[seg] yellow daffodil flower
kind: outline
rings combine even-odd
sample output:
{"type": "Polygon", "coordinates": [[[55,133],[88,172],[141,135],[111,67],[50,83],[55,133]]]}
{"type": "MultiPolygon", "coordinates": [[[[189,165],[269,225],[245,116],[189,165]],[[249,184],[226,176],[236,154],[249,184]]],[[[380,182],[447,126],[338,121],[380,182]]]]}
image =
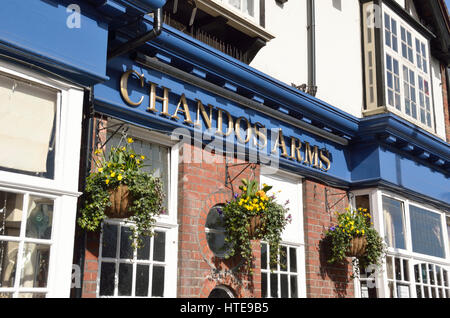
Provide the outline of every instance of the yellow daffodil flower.
{"type": "Polygon", "coordinates": [[[121,174],[119,174],[117,178],[119,181],[123,179],[121,178],[123,178],[121,174]]]}
{"type": "Polygon", "coordinates": [[[128,139],[127,137],[127,142],[131,144],[132,143],[135,141],[130,137],[128,139]]]}
{"type": "Polygon", "coordinates": [[[115,177],[116,173],[115,172],[111,172],[110,176],[113,178],[115,177]]]}

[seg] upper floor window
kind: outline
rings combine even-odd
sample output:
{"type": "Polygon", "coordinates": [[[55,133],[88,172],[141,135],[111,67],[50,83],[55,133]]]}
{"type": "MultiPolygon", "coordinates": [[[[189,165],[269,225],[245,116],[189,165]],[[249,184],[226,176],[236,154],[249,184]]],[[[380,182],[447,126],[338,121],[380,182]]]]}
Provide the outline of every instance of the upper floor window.
{"type": "Polygon", "coordinates": [[[244,15],[251,18],[252,19],[256,19],[257,17],[257,11],[258,7],[257,5],[259,1],[255,0],[219,0],[222,2],[226,5],[231,7],[234,9],[239,11],[244,15]]]}
{"type": "Polygon", "coordinates": [[[383,2],[380,14],[377,6],[375,10],[372,2],[363,4],[363,9],[366,13],[363,17],[364,59],[365,87],[366,93],[363,114],[368,116],[386,112],[391,112],[417,125],[426,130],[437,134],[435,121],[440,121],[439,116],[434,114],[432,84],[432,74],[430,52],[430,41],[422,32],[411,24],[408,19],[398,14],[383,2]],[[373,40],[378,34],[380,38],[378,42],[373,40]]]}
{"type": "Polygon", "coordinates": [[[432,119],[433,115],[430,86],[431,79],[428,70],[428,41],[404,22],[392,12],[386,10],[383,16],[385,32],[384,31],[385,55],[385,75],[386,81],[385,86],[387,106],[403,115],[413,122],[416,122],[428,128],[433,128],[433,124],[432,119]]]}

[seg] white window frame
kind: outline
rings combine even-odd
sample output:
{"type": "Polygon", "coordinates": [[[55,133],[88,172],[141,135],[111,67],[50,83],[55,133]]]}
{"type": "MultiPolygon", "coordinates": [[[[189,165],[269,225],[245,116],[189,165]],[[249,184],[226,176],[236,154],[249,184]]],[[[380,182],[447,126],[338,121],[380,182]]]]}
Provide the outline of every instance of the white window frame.
{"type": "Polygon", "coordinates": [[[216,0],[220,3],[225,7],[252,21],[258,24],[259,24],[259,15],[260,15],[259,11],[260,7],[259,4],[259,0],[253,0],[254,10],[254,14],[253,16],[249,14],[243,10],[243,4],[244,0],[238,0],[236,1],[240,1],[241,9],[237,8],[231,4],[229,2],[233,0],[216,0]]]}
{"type": "MultiPolygon", "coordinates": [[[[155,231],[164,231],[166,234],[166,249],[164,298],[175,298],[177,289],[177,269],[178,239],[177,207],[178,197],[178,171],[180,142],[173,142],[170,137],[162,135],[145,128],[129,125],[128,134],[130,137],[143,140],[154,144],[158,144],[169,148],[168,155],[168,179],[170,183],[168,189],[169,189],[168,198],[168,213],[165,215],[160,215],[156,218],[155,231]]],[[[111,298],[120,298],[121,296],[100,296],[100,281],[102,257],[101,243],[99,251],[96,295],[98,299],[100,297],[111,298]]],[[[125,221],[118,219],[110,219],[106,222],[115,224],[124,225],[125,221]]],[[[109,126],[115,125],[122,122],[115,119],[111,119],[107,121],[109,126]]],[[[117,295],[118,277],[118,272],[116,272],[115,285],[115,295],[117,295]]],[[[134,281],[132,292],[134,295],[134,281]]],[[[102,242],[102,233],[99,241],[102,242]]],[[[149,296],[143,298],[151,298],[151,294],[149,296]]],[[[128,299],[130,296],[122,296],[128,299]]],[[[128,226],[132,223],[127,222],[128,226]]],[[[117,249],[121,248],[118,245],[117,249]]]]}
{"type": "MultiPolygon", "coordinates": [[[[47,280],[47,288],[41,290],[35,289],[31,290],[46,292],[46,297],[55,297],[62,298],[69,297],[72,278],[72,266],[77,204],[77,199],[81,194],[78,190],[79,164],[81,141],[81,129],[84,89],[62,81],[54,79],[21,66],[0,60],[0,73],[57,91],[55,146],[55,155],[54,178],[50,179],[6,171],[0,171],[0,187],[2,191],[32,195],[54,199],[53,221],[52,228],[52,236],[50,240],[45,240],[45,244],[51,244],[50,252],[49,269],[47,280]]],[[[25,291],[25,289],[15,289],[13,297],[17,296],[19,291],[25,291]]],[[[26,238],[27,243],[33,241],[26,238]]],[[[15,240],[8,236],[8,240],[15,240]]],[[[18,264],[19,268],[24,264],[18,264]]],[[[24,241],[20,243],[22,247],[24,241]]],[[[4,288],[0,288],[1,293],[4,288]]]]}
{"type": "MultiPolygon", "coordinates": [[[[275,178],[282,180],[289,180],[291,184],[295,184],[296,190],[298,194],[299,213],[296,218],[291,209],[288,213],[292,215],[292,220],[297,222],[297,227],[295,233],[295,240],[291,234],[289,239],[285,238],[287,233],[282,233],[282,238],[281,245],[287,247],[289,252],[290,247],[296,248],[297,276],[298,298],[306,298],[306,266],[304,233],[303,208],[303,195],[302,188],[303,190],[302,182],[303,178],[295,174],[282,170],[278,170],[275,172],[269,168],[262,167],[260,181],[261,184],[266,183],[264,180],[264,176],[275,178]]],[[[267,262],[268,271],[261,269],[261,273],[268,273],[267,290],[267,297],[270,298],[270,265],[268,260],[267,262]]],[[[280,271],[278,264],[277,270],[273,273],[282,274],[289,274],[289,272],[280,271]]],[[[278,279],[278,294],[281,298],[281,288],[280,279],[278,279]]],[[[289,293],[290,295],[290,286],[291,282],[288,279],[289,293]]],[[[272,190],[276,194],[277,190],[275,186],[272,190]]],[[[268,247],[267,252],[268,258],[270,252],[268,247]]],[[[286,261],[289,262],[289,254],[286,261]]],[[[289,229],[286,227],[285,232],[289,229]]]]}
{"type": "MultiPolygon", "coordinates": [[[[374,226],[382,238],[385,236],[382,196],[385,196],[403,202],[405,219],[405,249],[388,247],[387,255],[408,260],[408,264],[410,292],[410,298],[417,298],[415,286],[416,286],[414,271],[414,264],[430,263],[446,269],[450,278],[450,243],[447,238],[448,236],[446,219],[449,215],[431,206],[417,202],[389,191],[377,189],[367,189],[352,192],[354,196],[369,195],[371,210],[374,226]],[[444,248],[445,258],[436,257],[414,252],[412,248],[412,242],[410,216],[409,208],[410,204],[441,215],[442,234],[444,241],[444,248]]],[[[384,260],[381,271],[375,275],[375,282],[377,289],[377,293],[379,298],[389,297],[389,292],[388,281],[395,281],[395,276],[393,280],[388,280],[386,264],[386,260],[384,260]]],[[[360,284],[355,284],[355,295],[361,298],[360,288],[360,284]]],[[[393,295],[396,296],[396,289],[393,295]]],[[[399,283],[405,283],[403,280],[399,283]]],[[[356,280],[359,282],[359,278],[356,280]]]]}
{"type": "MultiPolygon", "coordinates": [[[[98,263],[97,290],[96,292],[97,298],[162,298],[151,296],[152,282],[152,269],[149,270],[149,296],[135,296],[136,270],[136,266],[139,264],[150,265],[151,269],[155,265],[163,266],[165,268],[164,277],[164,298],[176,298],[176,292],[177,275],[176,266],[177,268],[176,254],[173,246],[177,240],[177,231],[174,231],[174,227],[160,226],[156,225],[154,229],[155,232],[165,232],[165,260],[162,262],[153,260],[153,251],[154,237],[151,237],[151,241],[150,260],[137,260],[137,250],[133,251],[133,260],[107,257],[102,257],[102,245],[100,243],[98,263]],[[103,262],[115,264],[114,292],[114,296],[101,296],[100,293],[101,266],[103,262]],[[131,264],[133,267],[132,296],[118,296],[118,290],[119,270],[118,265],[122,263],[131,264]]],[[[132,226],[130,222],[126,222],[118,219],[108,219],[103,223],[124,227],[128,227],[132,226]]],[[[116,249],[116,254],[120,254],[120,244],[117,244],[116,249]]],[[[117,238],[118,243],[120,239],[120,231],[117,238]]],[[[103,234],[101,234],[100,242],[102,242],[103,234]]]]}
{"type": "Polygon", "coordinates": [[[196,0],[196,4],[198,8],[215,17],[222,16],[228,20],[228,24],[233,27],[252,37],[259,37],[267,42],[275,38],[275,35],[270,32],[260,25],[260,11],[259,0],[255,0],[255,16],[252,17],[235,8],[235,7],[225,2],[229,0],[196,0]]]}
{"type": "Polygon", "coordinates": [[[434,117],[433,95],[432,88],[430,62],[430,54],[429,41],[420,34],[383,3],[382,10],[382,18],[383,30],[382,34],[383,40],[383,50],[384,54],[383,58],[385,67],[383,71],[384,75],[384,88],[386,95],[385,105],[389,111],[398,115],[412,122],[423,129],[433,133],[435,128],[434,117]],[[387,77],[387,55],[398,61],[399,65],[400,89],[400,109],[397,109],[395,103],[391,106],[388,102],[388,90],[389,92],[387,77]],[[416,103],[416,118],[412,115],[407,115],[406,110],[406,105],[405,100],[406,94],[404,84],[403,65],[414,72],[416,87],[415,85],[416,103]],[[419,101],[419,76],[428,82],[429,90],[428,100],[429,102],[430,121],[429,126],[425,117],[425,124],[421,121],[419,101]],[[386,14],[392,19],[396,20],[397,24],[397,52],[385,44],[385,24],[386,14]],[[401,29],[404,28],[406,33],[410,32],[412,39],[412,62],[407,58],[403,57],[402,50],[402,46],[401,29]],[[426,53],[426,68],[428,72],[424,72],[424,68],[417,65],[417,52],[415,48],[416,40],[425,45],[426,53]]]}

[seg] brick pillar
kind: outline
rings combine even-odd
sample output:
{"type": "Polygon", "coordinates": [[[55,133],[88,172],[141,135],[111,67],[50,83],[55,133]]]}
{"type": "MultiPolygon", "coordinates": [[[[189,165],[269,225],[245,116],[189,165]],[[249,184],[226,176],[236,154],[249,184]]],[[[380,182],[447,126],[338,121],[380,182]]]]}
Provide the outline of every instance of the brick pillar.
{"type": "Polygon", "coordinates": [[[83,285],[82,298],[96,298],[97,279],[98,273],[99,242],[100,237],[100,233],[96,232],[88,232],[87,237],[84,266],[83,285]]]}
{"type": "MultiPolygon", "coordinates": [[[[184,145],[180,157],[184,160],[179,164],[178,205],[179,240],[177,296],[187,298],[208,297],[211,291],[217,286],[221,285],[231,289],[236,297],[261,297],[260,248],[259,242],[253,242],[255,261],[255,271],[253,277],[237,274],[233,271],[238,267],[240,260],[237,256],[227,260],[215,256],[208,246],[205,230],[206,218],[210,209],[219,204],[223,204],[232,199],[232,188],[237,193],[241,178],[252,178],[252,170],[246,165],[230,167],[229,171],[231,178],[238,176],[231,185],[225,186],[226,175],[225,164],[225,158],[221,156],[209,157],[209,152],[189,145],[184,145]],[[185,158],[187,153],[192,156],[190,160],[185,158]]],[[[259,168],[255,169],[253,177],[259,180],[259,168]]],[[[245,162],[234,160],[233,164],[245,162]]]]}
{"type": "Polygon", "coordinates": [[[447,84],[447,79],[448,75],[447,73],[447,69],[445,65],[441,64],[440,68],[441,70],[442,93],[443,99],[444,116],[445,122],[445,126],[446,138],[447,142],[450,142],[450,109],[447,84]]]}
{"type": "Polygon", "coordinates": [[[308,298],[339,298],[354,297],[354,285],[350,277],[352,273],[351,258],[348,265],[332,265],[328,264],[326,259],[327,249],[322,239],[325,231],[337,221],[335,214],[336,211],[343,211],[348,205],[347,193],[343,190],[330,187],[323,184],[306,179],[303,184],[304,203],[304,222],[306,273],[306,286],[308,298]]]}

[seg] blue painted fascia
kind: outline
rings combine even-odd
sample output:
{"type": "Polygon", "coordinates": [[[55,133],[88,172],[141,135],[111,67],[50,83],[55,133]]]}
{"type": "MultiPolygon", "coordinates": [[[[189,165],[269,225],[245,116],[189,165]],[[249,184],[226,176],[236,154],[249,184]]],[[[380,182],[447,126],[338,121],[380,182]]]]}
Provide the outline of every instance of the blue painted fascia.
{"type": "Polygon", "coordinates": [[[106,73],[106,58],[108,39],[108,26],[90,5],[78,0],[65,1],[61,0],[39,0],[27,1],[5,0],[1,3],[0,18],[0,49],[3,55],[10,56],[18,60],[22,60],[43,67],[64,77],[71,81],[85,86],[107,80],[106,73]],[[73,11],[67,11],[68,6],[72,4],[78,5],[80,9],[80,28],[69,28],[67,23],[73,11]]]}
{"type": "MultiPolygon", "coordinates": [[[[253,94],[269,104],[276,106],[281,106],[290,112],[300,113],[311,121],[320,123],[328,129],[345,136],[354,137],[358,129],[358,118],[347,113],[310,95],[306,94],[243,63],[169,26],[164,23],[161,35],[146,45],[143,49],[152,50],[170,58],[161,61],[188,65],[192,68],[199,69],[206,73],[206,77],[222,78],[223,82],[236,86],[238,91],[245,91],[247,95],[253,94]]],[[[148,30],[152,30],[151,17],[146,16],[148,30]]]]}
{"type": "Polygon", "coordinates": [[[434,159],[440,159],[445,162],[440,165],[444,166],[450,162],[450,144],[436,136],[392,113],[387,113],[360,119],[358,137],[352,142],[357,143],[363,143],[375,139],[382,140],[389,144],[396,146],[398,149],[409,152],[413,156],[419,157],[425,152],[429,153],[434,156],[434,159]]]}

